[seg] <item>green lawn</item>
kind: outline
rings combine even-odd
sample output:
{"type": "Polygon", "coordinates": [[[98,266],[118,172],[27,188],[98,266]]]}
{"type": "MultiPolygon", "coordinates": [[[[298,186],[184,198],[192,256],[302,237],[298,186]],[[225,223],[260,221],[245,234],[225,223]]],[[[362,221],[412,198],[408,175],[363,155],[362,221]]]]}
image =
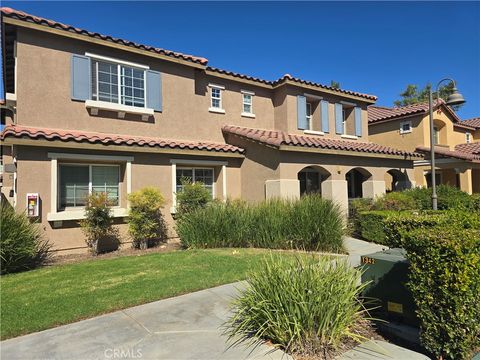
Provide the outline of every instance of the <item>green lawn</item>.
{"type": "Polygon", "coordinates": [[[257,267],[267,251],[251,249],[214,249],[206,250],[178,251],[169,253],[129,256],[111,259],[85,261],[81,263],[55,266],[22,273],[2,276],[0,280],[1,290],[1,338],[3,339],[49,328],[120,309],[244,279],[247,272],[257,267]]]}

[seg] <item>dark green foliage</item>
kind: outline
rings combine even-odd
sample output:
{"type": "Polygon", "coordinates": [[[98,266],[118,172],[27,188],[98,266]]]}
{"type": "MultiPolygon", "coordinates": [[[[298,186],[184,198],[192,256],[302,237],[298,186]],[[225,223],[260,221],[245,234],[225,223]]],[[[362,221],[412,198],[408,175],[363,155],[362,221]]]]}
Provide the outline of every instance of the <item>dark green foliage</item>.
{"type": "Polygon", "coordinates": [[[81,226],[86,238],[85,240],[92,253],[97,254],[97,253],[109,250],[116,250],[118,247],[120,242],[118,229],[113,227],[113,219],[110,208],[111,204],[106,194],[102,192],[96,192],[88,196],[85,208],[85,219],[80,221],[81,226]]]}
{"type": "Polygon", "coordinates": [[[51,246],[43,235],[39,225],[31,223],[29,219],[22,213],[17,213],[6,201],[2,201],[0,209],[1,213],[0,218],[0,253],[1,263],[0,272],[1,274],[17,272],[31,269],[46,263],[50,260],[50,252],[51,246]]]}
{"type": "Polygon", "coordinates": [[[334,261],[330,258],[310,256],[299,256],[287,259],[283,257],[271,255],[270,258],[266,258],[261,269],[251,273],[247,279],[249,286],[233,303],[233,314],[226,324],[226,332],[234,343],[247,342],[255,345],[266,339],[289,352],[317,354],[336,348],[345,340],[362,340],[358,330],[366,312],[358,298],[365,285],[358,286],[360,272],[354,269],[344,260],[334,261]]]}
{"type": "Polygon", "coordinates": [[[386,194],[383,196],[379,197],[373,202],[372,206],[372,210],[389,210],[396,211],[409,210],[413,210],[417,208],[417,204],[414,198],[405,192],[391,192],[386,194]]]}
{"type": "Polygon", "coordinates": [[[358,219],[359,228],[359,232],[362,238],[368,241],[374,242],[378,244],[382,244],[386,245],[386,236],[384,226],[384,222],[386,218],[395,214],[395,212],[381,211],[364,211],[359,214],[358,219]]]}
{"type": "Polygon", "coordinates": [[[413,295],[417,309],[417,314],[421,323],[421,341],[423,345],[435,358],[452,359],[471,359],[475,351],[480,350],[480,303],[479,299],[480,289],[480,232],[476,230],[459,228],[447,226],[440,226],[427,229],[419,229],[410,231],[404,234],[403,244],[407,251],[407,256],[410,261],[410,279],[408,285],[413,295]]]}
{"type": "MultiPolygon", "coordinates": [[[[475,205],[474,200],[472,196],[454,187],[445,185],[440,185],[437,187],[438,205],[438,209],[441,210],[457,209],[466,210],[473,210],[475,205]]],[[[430,210],[432,207],[432,199],[431,201],[432,192],[432,188],[416,188],[404,191],[404,194],[412,197],[417,202],[417,209],[424,210],[430,210]]]]}
{"type": "Polygon", "coordinates": [[[165,202],[163,197],[159,191],[153,187],[146,187],[129,195],[130,206],[128,222],[129,226],[129,232],[132,238],[132,244],[134,248],[140,248],[144,249],[150,246],[158,245],[159,242],[166,240],[167,236],[167,228],[161,210],[165,202]]]}
{"type": "MultiPolygon", "coordinates": [[[[426,85],[420,90],[418,90],[418,86],[416,85],[409,84],[405,90],[405,91],[400,94],[401,98],[402,99],[394,101],[394,106],[403,106],[416,104],[420,103],[424,103],[429,101],[429,91],[432,85],[428,84],[426,85]]],[[[454,84],[451,82],[446,85],[440,86],[439,91],[440,98],[446,101],[449,95],[453,93],[454,84]]],[[[463,104],[452,106],[453,110],[457,111],[463,104]]],[[[434,99],[436,99],[438,95],[434,95],[434,99]]]]}
{"type": "Polygon", "coordinates": [[[190,212],[180,218],[177,223],[177,231],[184,247],[205,248],[228,247],[253,247],[279,249],[301,249],[313,251],[325,251],[342,252],[343,220],[339,208],[331,202],[316,195],[302,197],[299,201],[291,201],[275,199],[255,204],[250,204],[242,201],[214,202],[203,208],[190,212]]]}
{"type": "Polygon", "coordinates": [[[183,215],[193,211],[199,208],[205,207],[208,203],[212,201],[212,196],[208,190],[204,186],[201,182],[195,182],[193,183],[187,179],[180,179],[183,186],[183,190],[176,194],[177,206],[177,213],[178,217],[182,217],[183,215]]]}

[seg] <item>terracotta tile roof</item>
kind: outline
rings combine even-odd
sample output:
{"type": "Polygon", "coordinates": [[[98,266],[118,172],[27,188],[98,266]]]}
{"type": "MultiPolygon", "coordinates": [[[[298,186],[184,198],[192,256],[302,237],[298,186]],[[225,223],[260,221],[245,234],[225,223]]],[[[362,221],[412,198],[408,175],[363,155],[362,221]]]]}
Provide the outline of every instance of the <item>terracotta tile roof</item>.
{"type": "Polygon", "coordinates": [[[461,122],[464,126],[465,125],[472,127],[476,129],[480,129],[480,117],[477,117],[475,118],[464,120],[461,122]]]}
{"type": "Polygon", "coordinates": [[[238,78],[249,80],[262,83],[269,85],[272,85],[273,82],[268,80],[262,79],[255,77],[238,73],[213,67],[209,66],[208,65],[207,70],[210,71],[231,76],[238,78]]]}
{"type": "Polygon", "coordinates": [[[276,147],[283,145],[310,147],[322,149],[349,151],[368,153],[372,153],[403,156],[420,157],[421,155],[417,153],[394,149],[389,147],[377,144],[333,139],[317,136],[313,136],[289,134],[281,131],[273,130],[267,130],[226,125],[221,128],[224,133],[236,135],[268,145],[276,147]]]}
{"type": "Polygon", "coordinates": [[[154,148],[196,150],[203,150],[212,152],[243,153],[243,149],[229,144],[197,141],[172,140],[152,137],[143,137],[127,135],[110,134],[102,133],[71,130],[29,127],[17,125],[7,125],[0,135],[0,141],[10,137],[17,138],[44,139],[44,140],[95,144],[112,145],[141,146],[154,148]]]}
{"type": "MultiPolygon", "coordinates": [[[[480,163],[480,143],[473,143],[471,144],[465,144],[457,145],[454,150],[450,150],[447,148],[435,147],[435,154],[439,156],[444,157],[452,158],[469,161],[477,163],[480,163]]],[[[431,153],[430,152],[430,147],[420,146],[416,148],[416,151],[427,154],[431,153]]]]}
{"type": "Polygon", "coordinates": [[[7,17],[16,19],[69,32],[73,32],[78,34],[111,42],[148,51],[155,53],[172,57],[204,65],[205,65],[209,62],[206,58],[185,54],[164,49],[141,44],[126,40],[117,38],[107,35],[103,35],[95,32],[91,32],[86,30],[77,28],[73,26],[25,13],[25,12],[6,7],[1,7],[1,14],[7,17]]]}
{"type": "Polygon", "coordinates": [[[312,86],[319,87],[325,89],[342,93],[356,96],[365,98],[371,100],[376,101],[377,97],[373,95],[367,94],[346,90],[336,88],[326,85],[297,78],[294,77],[289,74],[286,74],[277,80],[273,82],[273,86],[280,84],[288,80],[302,84],[312,86]]]}

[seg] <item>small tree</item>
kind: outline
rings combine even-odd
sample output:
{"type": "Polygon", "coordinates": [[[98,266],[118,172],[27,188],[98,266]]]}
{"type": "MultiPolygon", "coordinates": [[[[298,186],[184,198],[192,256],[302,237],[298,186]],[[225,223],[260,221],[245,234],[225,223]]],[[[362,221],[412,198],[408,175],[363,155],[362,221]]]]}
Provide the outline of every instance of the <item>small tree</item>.
{"type": "MultiPolygon", "coordinates": [[[[405,106],[420,103],[428,102],[431,85],[429,84],[425,85],[420,91],[417,85],[409,84],[405,90],[400,95],[401,99],[394,101],[394,106],[405,106]]],[[[449,95],[453,94],[453,89],[454,87],[452,81],[449,84],[439,87],[439,97],[446,101],[449,95]]],[[[454,111],[459,111],[457,110],[461,108],[462,104],[458,105],[451,106],[454,111]]]]}
{"type": "Polygon", "coordinates": [[[105,193],[101,192],[91,194],[87,198],[87,203],[85,209],[85,218],[79,222],[86,237],[86,242],[91,251],[95,254],[98,254],[101,250],[103,251],[102,245],[106,245],[116,249],[119,245],[119,235],[118,230],[113,227],[113,219],[110,207],[112,205],[105,193]]]}
{"type": "Polygon", "coordinates": [[[181,191],[176,194],[178,206],[177,207],[177,212],[180,217],[186,214],[199,208],[205,207],[211,200],[212,202],[212,197],[210,193],[201,182],[196,182],[192,183],[189,179],[183,178],[181,180],[183,187],[182,191],[181,191]]]}
{"type": "Polygon", "coordinates": [[[167,236],[167,230],[161,209],[164,205],[165,201],[162,195],[156,188],[150,187],[146,187],[129,195],[130,207],[128,223],[129,225],[129,232],[133,240],[132,244],[134,248],[146,249],[147,247],[156,245],[160,242],[165,240],[167,236]]]}

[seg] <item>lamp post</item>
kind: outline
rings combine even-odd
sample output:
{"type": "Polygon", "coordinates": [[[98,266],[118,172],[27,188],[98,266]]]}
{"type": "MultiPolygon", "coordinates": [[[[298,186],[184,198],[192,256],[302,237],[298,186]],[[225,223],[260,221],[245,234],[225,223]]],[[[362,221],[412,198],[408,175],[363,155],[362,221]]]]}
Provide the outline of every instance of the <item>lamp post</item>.
{"type": "MultiPolygon", "coordinates": [[[[436,185],[435,162],[435,143],[434,134],[433,111],[433,96],[432,87],[430,87],[429,94],[429,110],[430,132],[430,153],[431,161],[430,159],[431,171],[432,195],[432,210],[438,210],[437,201],[436,185]]],[[[450,78],[444,78],[438,82],[436,88],[437,100],[440,98],[439,93],[439,87],[442,82],[447,81],[452,82],[454,86],[452,94],[449,95],[446,102],[446,105],[459,105],[465,103],[465,100],[461,94],[457,90],[455,81],[450,78]]]]}

